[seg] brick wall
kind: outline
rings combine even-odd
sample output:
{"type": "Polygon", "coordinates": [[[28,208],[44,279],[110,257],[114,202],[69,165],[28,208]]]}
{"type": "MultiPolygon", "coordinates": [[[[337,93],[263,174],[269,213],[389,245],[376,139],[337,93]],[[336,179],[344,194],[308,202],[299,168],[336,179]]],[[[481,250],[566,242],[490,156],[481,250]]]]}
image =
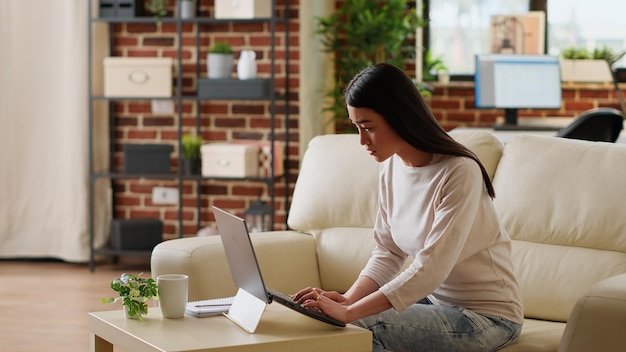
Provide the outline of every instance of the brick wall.
{"type": "MultiPolygon", "coordinates": [[[[165,238],[174,238],[180,233],[186,236],[194,235],[200,227],[210,225],[213,220],[209,210],[210,205],[217,205],[240,214],[260,195],[267,200],[267,188],[264,183],[233,181],[183,181],[183,205],[181,213],[177,206],[151,204],[151,191],[154,186],[178,187],[176,180],[118,179],[114,181],[115,218],[156,217],[164,221],[165,238]],[[182,232],[178,227],[180,216],[183,220],[182,232]]],[[[174,63],[183,65],[183,94],[196,95],[196,65],[199,61],[200,76],[206,75],[206,50],[215,40],[225,40],[233,45],[236,59],[241,49],[254,49],[257,53],[259,76],[270,76],[269,23],[239,23],[233,22],[221,24],[183,24],[182,60],[174,63]],[[195,50],[198,39],[200,51],[195,50]]],[[[269,102],[247,101],[206,101],[198,103],[192,99],[175,108],[183,110],[181,128],[184,133],[194,131],[199,121],[202,138],[207,142],[241,139],[263,140],[269,138],[269,102]]],[[[289,190],[285,192],[284,179],[276,183],[276,229],[285,228],[285,193],[291,194],[299,166],[298,153],[298,105],[299,35],[298,14],[299,0],[290,0],[289,22],[290,36],[285,39],[285,24],[277,23],[276,54],[276,87],[279,95],[285,95],[286,88],[284,40],[290,40],[289,123],[289,190]]],[[[167,143],[177,146],[179,122],[177,114],[159,115],[152,113],[149,101],[128,101],[115,104],[115,144],[114,163],[117,170],[122,169],[122,145],[126,143],[167,143]]],[[[474,107],[473,82],[453,82],[448,85],[433,84],[437,90],[427,99],[435,115],[447,130],[461,126],[491,126],[502,113],[498,110],[479,110],[474,107]]],[[[178,38],[174,22],[159,24],[119,24],[114,26],[114,55],[142,57],[160,56],[177,58],[178,38]]],[[[574,116],[590,108],[602,106],[620,108],[612,85],[565,84],[563,94],[564,102],[560,110],[521,110],[520,116],[534,117],[557,116],[574,116]]],[[[284,120],[287,107],[279,98],[276,105],[277,140],[286,140],[284,120]]],[[[213,0],[199,0],[200,16],[213,14],[213,0]]],[[[178,166],[178,149],[172,155],[172,172],[176,174],[178,166]]],[[[277,0],[277,9],[280,16],[284,15],[285,0],[277,0]]],[[[171,13],[175,2],[170,0],[171,13]]]]}
{"type": "MultiPolygon", "coordinates": [[[[452,82],[446,86],[434,82],[435,90],[433,96],[427,99],[434,114],[446,130],[461,126],[490,127],[503,115],[503,111],[494,109],[476,109],[474,102],[474,86],[472,82],[452,82]]],[[[563,117],[570,117],[575,116],[589,109],[599,107],[611,107],[621,110],[617,95],[612,84],[584,84],[564,83],[562,87],[563,102],[560,109],[538,110],[519,110],[519,117],[528,118],[563,117]]]]}

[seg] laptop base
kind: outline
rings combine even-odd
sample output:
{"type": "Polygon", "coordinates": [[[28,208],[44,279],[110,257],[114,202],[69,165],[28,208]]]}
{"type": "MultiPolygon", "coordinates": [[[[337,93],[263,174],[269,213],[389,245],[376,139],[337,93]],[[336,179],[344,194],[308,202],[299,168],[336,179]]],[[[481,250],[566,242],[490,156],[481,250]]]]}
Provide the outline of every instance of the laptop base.
{"type": "Polygon", "coordinates": [[[244,330],[250,333],[254,333],[260,321],[266,307],[267,303],[261,300],[255,296],[240,288],[239,288],[237,293],[229,310],[228,313],[223,313],[226,317],[235,323],[244,330]]]}

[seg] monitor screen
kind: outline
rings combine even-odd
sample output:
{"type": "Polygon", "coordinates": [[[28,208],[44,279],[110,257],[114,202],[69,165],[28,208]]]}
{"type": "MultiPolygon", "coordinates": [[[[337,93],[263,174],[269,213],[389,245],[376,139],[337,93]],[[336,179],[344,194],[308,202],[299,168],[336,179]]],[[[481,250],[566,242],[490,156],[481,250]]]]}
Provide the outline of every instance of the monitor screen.
{"type": "Polygon", "coordinates": [[[562,101],[562,96],[559,58],[557,56],[543,55],[513,54],[480,54],[476,56],[475,85],[475,107],[480,108],[487,108],[504,109],[506,113],[506,124],[517,124],[517,109],[560,109],[562,101]]]}

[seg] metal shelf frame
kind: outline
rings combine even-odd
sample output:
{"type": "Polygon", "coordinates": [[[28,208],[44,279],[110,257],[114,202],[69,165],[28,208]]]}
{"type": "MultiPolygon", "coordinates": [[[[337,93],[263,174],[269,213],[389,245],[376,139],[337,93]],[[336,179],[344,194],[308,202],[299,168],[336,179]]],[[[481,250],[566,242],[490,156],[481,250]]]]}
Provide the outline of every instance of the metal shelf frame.
{"type": "MultiPolygon", "coordinates": [[[[181,19],[177,17],[164,17],[159,20],[163,23],[176,23],[177,47],[177,61],[175,94],[171,97],[113,97],[95,96],[92,89],[93,27],[96,22],[109,24],[110,51],[114,49],[114,34],[112,28],[114,24],[157,23],[153,17],[107,18],[92,17],[92,2],[88,1],[88,18],[87,29],[88,43],[87,49],[88,67],[88,151],[89,183],[88,200],[89,221],[90,271],[95,271],[95,258],[96,254],[116,257],[123,255],[150,255],[150,251],[120,250],[109,248],[95,248],[94,193],[94,183],[100,179],[109,179],[112,185],[116,179],[149,179],[176,180],[179,192],[178,211],[178,237],[183,237],[183,182],[188,181],[196,182],[196,196],[197,228],[201,228],[201,183],[205,181],[249,181],[262,182],[266,184],[271,209],[276,209],[276,183],[283,178],[285,189],[285,212],[289,207],[289,187],[288,170],[290,93],[289,82],[289,1],[284,4],[284,17],[244,19],[218,19],[206,17],[197,17],[189,19],[181,19]],[[187,101],[196,102],[196,132],[202,132],[200,112],[201,103],[212,99],[183,94],[182,63],[182,28],[184,24],[194,24],[196,35],[196,52],[200,53],[200,38],[202,24],[235,23],[270,23],[270,80],[276,82],[276,23],[285,22],[284,45],[286,54],[285,61],[285,95],[277,96],[273,90],[270,99],[258,99],[270,102],[270,109],[270,141],[276,141],[276,103],[278,99],[284,99],[285,109],[284,115],[285,149],[283,164],[284,174],[276,174],[273,166],[269,177],[238,178],[226,177],[204,177],[200,175],[184,175],[180,166],[173,174],[130,174],[112,171],[114,167],[115,128],[114,107],[115,102],[146,100],[171,100],[177,103],[178,146],[181,146],[183,114],[182,104],[187,101]],[[94,105],[98,101],[109,102],[109,133],[110,171],[94,171],[94,137],[93,133],[94,105]]],[[[196,64],[196,77],[200,77],[200,58],[196,64]]],[[[276,156],[275,143],[271,143],[272,158],[276,156]]],[[[272,2],[272,14],[276,14],[276,0],[272,2]]],[[[115,210],[115,198],[112,191],[111,207],[115,210]]],[[[182,160],[182,150],[178,148],[178,160],[182,160]]],[[[275,224],[272,216],[272,229],[275,224]]],[[[238,100],[236,99],[218,99],[222,100],[238,100]]],[[[274,166],[274,159],[270,164],[274,166]]]]}

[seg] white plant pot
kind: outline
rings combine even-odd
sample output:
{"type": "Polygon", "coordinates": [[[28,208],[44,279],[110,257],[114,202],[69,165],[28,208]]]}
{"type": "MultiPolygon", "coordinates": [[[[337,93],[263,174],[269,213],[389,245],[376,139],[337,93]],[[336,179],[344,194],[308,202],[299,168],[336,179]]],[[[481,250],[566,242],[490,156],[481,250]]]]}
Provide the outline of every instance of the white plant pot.
{"type": "Polygon", "coordinates": [[[233,68],[234,55],[230,54],[223,54],[207,53],[207,68],[208,78],[213,79],[230,78],[233,68]]]}
{"type": "Polygon", "coordinates": [[[612,81],[612,77],[608,63],[604,60],[593,60],[589,59],[581,60],[575,60],[563,59],[560,61],[561,71],[561,80],[564,82],[608,82],[612,81]]]}
{"type": "Polygon", "coordinates": [[[180,2],[180,18],[183,19],[194,18],[196,14],[196,0],[179,0],[180,2]]]}
{"type": "MultiPolygon", "coordinates": [[[[125,304],[123,307],[124,312],[124,316],[128,319],[140,319],[140,316],[138,315],[131,317],[129,314],[129,309],[125,304]]],[[[147,300],[144,298],[134,298],[135,301],[141,302],[145,302],[147,300]]]]}

